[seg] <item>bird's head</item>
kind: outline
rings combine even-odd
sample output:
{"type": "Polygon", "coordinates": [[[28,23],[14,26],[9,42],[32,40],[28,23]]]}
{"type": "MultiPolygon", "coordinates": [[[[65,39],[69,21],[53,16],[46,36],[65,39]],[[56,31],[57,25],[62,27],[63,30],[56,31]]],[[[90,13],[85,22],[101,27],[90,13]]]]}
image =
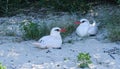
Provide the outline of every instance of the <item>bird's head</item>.
{"type": "Polygon", "coordinates": [[[64,32],[67,31],[63,28],[56,27],[52,28],[51,33],[51,35],[56,35],[62,33],[60,32],[64,32]]]}
{"type": "Polygon", "coordinates": [[[76,21],[75,24],[88,24],[90,22],[86,19],[80,19],[80,21],[76,21]]]}

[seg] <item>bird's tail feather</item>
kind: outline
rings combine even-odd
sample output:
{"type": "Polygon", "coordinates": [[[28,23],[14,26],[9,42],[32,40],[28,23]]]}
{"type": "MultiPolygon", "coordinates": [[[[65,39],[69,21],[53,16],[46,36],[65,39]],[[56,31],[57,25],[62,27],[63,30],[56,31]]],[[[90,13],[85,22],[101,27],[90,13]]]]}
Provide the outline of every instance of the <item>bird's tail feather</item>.
{"type": "Polygon", "coordinates": [[[101,24],[97,22],[97,24],[95,20],[93,20],[92,26],[99,26],[101,24]]]}
{"type": "Polygon", "coordinates": [[[33,42],[35,43],[31,43],[36,47],[42,49],[46,49],[48,47],[44,46],[41,46],[39,42],[33,42]]]}
{"type": "Polygon", "coordinates": [[[34,45],[37,47],[40,47],[40,43],[36,42],[32,43],[34,45]]]}
{"type": "Polygon", "coordinates": [[[96,22],[97,21],[93,20],[92,26],[96,26],[96,22]]]}

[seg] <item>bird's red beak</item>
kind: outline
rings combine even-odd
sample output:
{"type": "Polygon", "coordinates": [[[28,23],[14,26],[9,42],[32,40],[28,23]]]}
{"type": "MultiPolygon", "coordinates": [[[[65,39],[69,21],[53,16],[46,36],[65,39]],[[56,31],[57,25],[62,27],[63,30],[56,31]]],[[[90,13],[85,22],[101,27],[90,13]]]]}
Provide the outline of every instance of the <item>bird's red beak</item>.
{"type": "Polygon", "coordinates": [[[59,31],[62,32],[66,32],[66,30],[67,29],[63,28],[59,31]]]}
{"type": "Polygon", "coordinates": [[[76,21],[75,24],[80,24],[80,21],[76,21]]]}

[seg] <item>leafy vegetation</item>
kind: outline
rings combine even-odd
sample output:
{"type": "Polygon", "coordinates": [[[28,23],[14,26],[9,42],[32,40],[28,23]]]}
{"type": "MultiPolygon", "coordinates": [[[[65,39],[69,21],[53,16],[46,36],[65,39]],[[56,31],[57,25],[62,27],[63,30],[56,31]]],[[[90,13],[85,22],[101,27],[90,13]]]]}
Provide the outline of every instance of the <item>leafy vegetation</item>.
{"type": "Polygon", "coordinates": [[[14,15],[17,11],[18,10],[21,8],[26,7],[29,3],[29,1],[27,0],[0,0],[0,16],[9,16],[14,15]]]}
{"type": "Polygon", "coordinates": [[[23,38],[26,39],[38,39],[44,35],[45,35],[47,31],[45,25],[45,23],[41,24],[44,26],[41,26],[37,23],[36,23],[29,21],[25,20],[21,25],[22,26],[20,26],[23,33],[23,38]]]}
{"type": "Polygon", "coordinates": [[[7,68],[0,63],[0,69],[5,69],[7,68]]]}
{"type": "Polygon", "coordinates": [[[113,29],[109,30],[110,32],[108,36],[108,37],[112,42],[119,41],[120,41],[120,30],[116,29],[111,30],[113,29]]]}
{"type": "Polygon", "coordinates": [[[120,41],[120,28],[119,30],[120,26],[120,15],[115,14],[111,14],[113,15],[108,16],[106,20],[105,21],[105,26],[108,30],[108,37],[107,35],[108,39],[109,39],[114,42],[116,41],[120,41]]]}
{"type": "Polygon", "coordinates": [[[71,32],[72,34],[74,30],[75,32],[76,26],[72,24],[69,24],[69,25],[65,27],[66,31],[67,32],[60,34],[64,37],[65,37],[71,34],[71,32]]]}
{"type": "Polygon", "coordinates": [[[91,58],[89,54],[90,53],[79,53],[78,57],[77,55],[78,61],[80,61],[79,67],[81,68],[85,68],[89,66],[87,65],[92,63],[93,62],[89,59],[91,58]]]}
{"type": "Polygon", "coordinates": [[[120,5],[120,0],[115,0],[116,3],[120,5]]]}
{"type": "Polygon", "coordinates": [[[93,4],[97,2],[99,3],[101,2],[105,3],[109,2],[114,3],[112,2],[119,4],[120,4],[120,0],[103,0],[105,1],[99,0],[92,0],[94,1],[88,0],[90,1],[86,0],[71,0],[73,1],[67,0],[0,0],[0,16],[9,16],[14,15],[20,11],[20,9],[29,8],[27,7],[32,8],[30,7],[34,8],[32,7],[39,8],[43,8],[43,7],[47,8],[51,8],[58,11],[64,11],[71,12],[80,11],[84,13],[86,13],[91,7],[92,6],[91,3],[93,4]]]}
{"type": "Polygon", "coordinates": [[[66,0],[39,0],[39,5],[40,7],[44,7],[51,8],[57,11],[71,12],[80,11],[85,13],[89,10],[91,6],[89,5],[88,1],[84,0],[72,0],[74,1],[66,0]]]}
{"type": "Polygon", "coordinates": [[[25,20],[21,23],[20,27],[23,34],[23,38],[26,40],[27,39],[38,39],[43,36],[46,35],[48,35],[53,27],[58,27],[63,28],[67,31],[62,33],[61,34],[61,35],[63,38],[71,34],[76,28],[74,24],[66,24],[52,23],[49,25],[49,28],[45,22],[41,23],[35,23],[31,21],[25,20]]]}

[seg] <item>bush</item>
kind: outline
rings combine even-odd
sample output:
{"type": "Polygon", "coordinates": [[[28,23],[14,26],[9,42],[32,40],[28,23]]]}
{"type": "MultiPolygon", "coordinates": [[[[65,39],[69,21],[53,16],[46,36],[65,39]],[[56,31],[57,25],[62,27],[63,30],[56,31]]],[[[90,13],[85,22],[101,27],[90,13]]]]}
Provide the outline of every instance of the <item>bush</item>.
{"type": "Polygon", "coordinates": [[[19,10],[21,8],[25,7],[29,5],[29,0],[0,0],[0,16],[9,16],[14,15],[18,12],[16,11],[19,10]]]}
{"type": "Polygon", "coordinates": [[[117,3],[120,4],[120,0],[117,0],[117,3]]]}
{"type": "Polygon", "coordinates": [[[3,16],[3,14],[7,15],[5,16],[14,15],[17,11],[18,10],[22,8],[29,7],[35,7],[38,8],[36,7],[42,8],[43,7],[52,8],[58,11],[65,11],[69,12],[78,11],[87,12],[89,9],[90,8],[87,1],[85,0],[72,0],[74,1],[66,0],[0,0],[0,14],[1,12],[0,16],[3,16]]]}
{"type": "Polygon", "coordinates": [[[42,25],[44,26],[42,26],[37,23],[36,23],[29,21],[28,22],[27,20],[23,22],[20,27],[21,27],[21,29],[23,33],[23,38],[26,39],[38,39],[44,35],[46,34],[47,30],[45,29],[47,29],[44,22],[42,25]]]}
{"type": "Polygon", "coordinates": [[[65,11],[69,12],[78,11],[84,11],[85,12],[89,10],[89,6],[87,1],[85,0],[71,0],[73,1],[67,0],[39,0],[39,6],[42,7],[52,8],[58,11],[65,11]]]}
{"type": "Polygon", "coordinates": [[[108,32],[108,37],[107,35],[108,39],[109,39],[114,42],[116,41],[120,41],[120,28],[119,30],[120,26],[120,15],[116,14],[111,14],[113,15],[108,16],[106,20],[105,21],[105,27],[107,28],[108,32]]]}
{"type": "Polygon", "coordinates": [[[108,37],[112,42],[119,41],[120,41],[120,29],[119,28],[117,29],[118,28],[109,30],[110,32],[108,36],[108,37]]]}
{"type": "Polygon", "coordinates": [[[5,69],[7,68],[0,63],[0,69],[5,69]]]}
{"type": "Polygon", "coordinates": [[[63,38],[64,37],[65,37],[71,34],[71,32],[72,34],[74,30],[75,32],[76,26],[72,24],[67,25],[69,26],[66,25],[65,30],[66,28],[66,32],[61,34],[63,38]]]}
{"type": "Polygon", "coordinates": [[[91,4],[90,3],[94,4],[94,3],[98,2],[96,3],[101,4],[102,1],[102,5],[104,3],[113,3],[117,4],[116,3],[120,4],[120,0],[103,0],[105,1],[99,0],[92,0],[94,1],[90,0],[71,0],[73,1],[67,0],[0,0],[0,16],[9,16],[14,15],[19,12],[18,10],[22,8],[30,7],[34,8],[33,7],[37,8],[41,8],[45,7],[49,8],[53,8],[54,10],[68,12],[73,12],[80,11],[85,13],[91,8],[91,4]]]}
{"type": "Polygon", "coordinates": [[[93,62],[89,59],[91,58],[89,54],[90,53],[79,53],[78,57],[77,55],[78,61],[80,61],[80,65],[78,66],[81,68],[85,68],[89,66],[87,65],[92,63],[93,62]]]}

